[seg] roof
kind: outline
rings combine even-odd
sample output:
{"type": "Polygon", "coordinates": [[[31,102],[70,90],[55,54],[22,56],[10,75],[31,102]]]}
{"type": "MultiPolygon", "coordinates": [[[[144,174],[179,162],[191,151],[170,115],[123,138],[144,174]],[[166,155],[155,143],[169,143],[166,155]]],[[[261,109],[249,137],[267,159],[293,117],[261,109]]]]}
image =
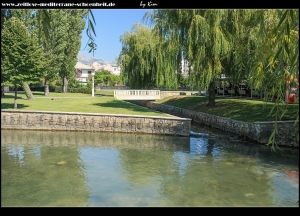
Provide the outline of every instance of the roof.
{"type": "Polygon", "coordinates": [[[80,62],[77,62],[75,66],[76,69],[81,69],[94,70],[94,67],[87,65],[84,64],[80,62]]]}

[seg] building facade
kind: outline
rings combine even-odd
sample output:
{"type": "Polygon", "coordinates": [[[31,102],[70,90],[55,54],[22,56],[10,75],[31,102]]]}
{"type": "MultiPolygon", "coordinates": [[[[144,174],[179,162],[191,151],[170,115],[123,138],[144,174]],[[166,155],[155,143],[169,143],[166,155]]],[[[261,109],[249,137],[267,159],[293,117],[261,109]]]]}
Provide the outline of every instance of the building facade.
{"type": "Polygon", "coordinates": [[[86,85],[89,77],[90,77],[95,74],[95,68],[92,66],[86,65],[79,62],[77,62],[76,66],[75,64],[76,74],[76,78],[81,84],[86,85]]]}

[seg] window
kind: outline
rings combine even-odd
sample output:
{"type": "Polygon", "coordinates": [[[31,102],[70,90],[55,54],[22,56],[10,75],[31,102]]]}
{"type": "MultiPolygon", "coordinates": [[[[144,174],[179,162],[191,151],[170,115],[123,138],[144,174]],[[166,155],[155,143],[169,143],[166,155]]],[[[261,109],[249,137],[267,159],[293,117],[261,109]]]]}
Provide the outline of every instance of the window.
{"type": "Polygon", "coordinates": [[[82,75],[82,71],[78,69],[76,75],[77,78],[80,78],[82,75]]]}

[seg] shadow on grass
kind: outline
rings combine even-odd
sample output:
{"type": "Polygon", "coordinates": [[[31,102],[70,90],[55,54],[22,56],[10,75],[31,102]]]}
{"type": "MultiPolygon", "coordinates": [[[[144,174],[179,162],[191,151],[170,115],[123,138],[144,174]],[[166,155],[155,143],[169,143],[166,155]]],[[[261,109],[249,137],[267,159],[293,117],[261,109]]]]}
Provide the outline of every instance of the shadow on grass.
{"type": "MultiPolygon", "coordinates": [[[[208,99],[203,97],[180,97],[178,98],[171,98],[161,104],[164,104],[179,107],[192,110],[198,112],[202,112],[214,115],[225,117],[232,119],[248,122],[263,121],[275,121],[276,119],[275,113],[270,114],[271,109],[272,109],[274,104],[263,104],[265,103],[258,104],[253,101],[248,101],[236,99],[220,98],[216,98],[216,105],[212,107],[206,106],[208,99]]],[[[297,115],[297,111],[298,107],[294,107],[289,105],[286,113],[281,120],[291,120],[296,119],[297,115]]],[[[280,108],[285,109],[284,106],[280,108]]]]}
{"type": "Polygon", "coordinates": [[[202,97],[196,97],[192,96],[190,97],[182,97],[170,98],[165,101],[161,102],[161,104],[166,105],[167,105],[188,109],[199,112],[204,111],[203,108],[208,109],[208,107],[206,106],[208,102],[208,98],[202,97]]]}
{"type": "Polygon", "coordinates": [[[45,96],[44,92],[33,92],[33,95],[36,96],[45,96]]]}
{"type": "Polygon", "coordinates": [[[114,95],[104,94],[100,94],[98,93],[94,95],[97,97],[114,97],[114,95]]]}
{"type": "MultiPolygon", "coordinates": [[[[15,96],[11,94],[12,95],[9,95],[5,94],[4,97],[1,98],[6,98],[13,99],[15,96]]],[[[23,99],[23,97],[21,96],[17,96],[17,99],[23,99]]]]}
{"type": "Polygon", "coordinates": [[[125,109],[135,112],[139,112],[150,113],[156,112],[157,111],[147,109],[147,108],[137,106],[133,104],[128,103],[119,101],[110,101],[112,102],[98,103],[94,103],[93,105],[101,107],[113,108],[116,109],[116,108],[125,109]]]}
{"type": "MultiPolygon", "coordinates": [[[[14,103],[1,103],[1,109],[13,109],[14,107],[14,103]]],[[[18,103],[17,106],[18,109],[21,109],[29,106],[22,104],[20,104],[18,103]]]]}

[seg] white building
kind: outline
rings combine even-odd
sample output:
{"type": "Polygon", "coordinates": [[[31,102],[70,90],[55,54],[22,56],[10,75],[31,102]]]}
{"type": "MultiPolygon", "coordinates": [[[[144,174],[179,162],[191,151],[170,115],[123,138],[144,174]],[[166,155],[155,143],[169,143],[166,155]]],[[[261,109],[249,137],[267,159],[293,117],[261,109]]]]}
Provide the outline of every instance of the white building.
{"type": "Polygon", "coordinates": [[[189,62],[187,60],[183,59],[181,61],[181,72],[184,77],[188,77],[189,75],[189,71],[188,73],[189,69],[189,62]]]}
{"type": "Polygon", "coordinates": [[[97,62],[93,62],[92,64],[93,68],[94,66],[95,72],[101,69],[102,69],[103,66],[97,62]]]}
{"type": "Polygon", "coordinates": [[[112,65],[111,70],[110,72],[115,75],[120,75],[121,70],[120,67],[121,66],[113,66],[112,65]]]}
{"type": "Polygon", "coordinates": [[[109,73],[116,75],[120,75],[120,67],[118,66],[114,66],[113,64],[113,66],[109,64],[103,65],[101,65],[97,62],[93,62],[92,65],[94,67],[95,71],[97,71],[101,69],[106,70],[111,72],[109,73]]]}
{"type": "Polygon", "coordinates": [[[94,67],[80,63],[81,62],[77,62],[75,66],[76,72],[76,79],[82,83],[82,84],[86,85],[87,83],[87,78],[95,74],[95,70],[94,67]]]}

